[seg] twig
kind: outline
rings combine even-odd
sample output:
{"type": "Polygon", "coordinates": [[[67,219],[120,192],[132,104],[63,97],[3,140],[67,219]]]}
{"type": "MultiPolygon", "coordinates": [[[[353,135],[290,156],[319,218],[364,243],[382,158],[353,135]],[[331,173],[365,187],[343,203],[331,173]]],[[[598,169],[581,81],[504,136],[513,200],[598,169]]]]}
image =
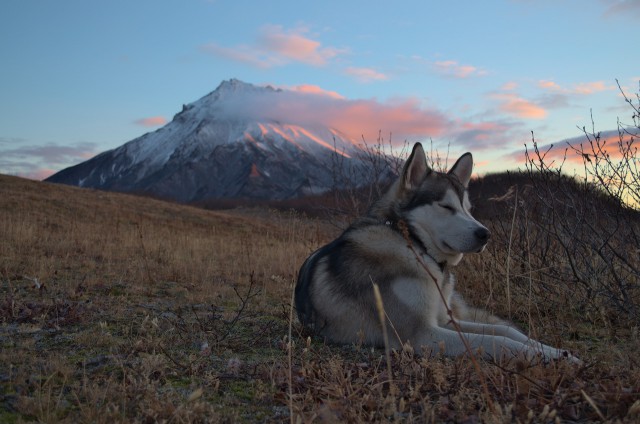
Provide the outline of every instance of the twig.
{"type": "Polygon", "coordinates": [[[374,295],[376,303],[376,308],[378,312],[378,316],[382,327],[384,344],[385,346],[385,353],[388,371],[389,375],[390,389],[393,393],[394,390],[393,381],[393,371],[391,365],[390,348],[389,344],[387,328],[386,323],[386,315],[381,295],[379,289],[378,285],[372,281],[374,295]]]}
{"type": "Polygon", "coordinates": [[[142,250],[144,263],[148,281],[149,283],[153,283],[154,281],[149,264],[148,258],[148,254],[144,243],[144,239],[141,227],[139,223],[136,223],[136,228],[137,226],[139,236],[140,244],[142,250]]]}
{"type": "Polygon", "coordinates": [[[290,423],[294,424],[293,403],[293,395],[292,372],[292,332],[293,312],[295,297],[295,285],[292,284],[290,303],[289,314],[288,337],[288,344],[287,348],[288,352],[288,379],[289,409],[290,423]]]}
{"type": "Polygon", "coordinates": [[[599,417],[603,422],[607,420],[600,410],[591,397],[587,395],[585,391],[581,389],[581,393],[585,399],[595,411],[599,417]]]}
{"type": "Polygon", "coordinates": [[[441,288],[436,277],[431,272],[428,267],[424,262],[422,258],[414,248],[410,238],[407,225],[404,221],[400,220],[398,225],[407,243],[407,247],[412,251],[416,259],[420,265],[429,275],[435,284],[439,294],[450,320],[464,345],[466,350],[469,355],[479,377],[487,402],[492,413],[496,412],[495,407],[491,398],[489,392],[485,377],[481,369],[473,351],[466,337],[464,337],[458,323],[453,316],[453,312],[447,303],[441,288]]]}
{"type": "Polygon", "coordinates": [[[510,265],[511,251],[513,238],[513,234],[515,226],[516,213],[518,208],[518,191],[516,186],[514,198],[514,210],[512,218],[509,240],[507,255],[506,274],[506,289],[508,314],[508,318],[511,320],[512,319],[511,312],[511,305],[510,282],[510,265]]]}

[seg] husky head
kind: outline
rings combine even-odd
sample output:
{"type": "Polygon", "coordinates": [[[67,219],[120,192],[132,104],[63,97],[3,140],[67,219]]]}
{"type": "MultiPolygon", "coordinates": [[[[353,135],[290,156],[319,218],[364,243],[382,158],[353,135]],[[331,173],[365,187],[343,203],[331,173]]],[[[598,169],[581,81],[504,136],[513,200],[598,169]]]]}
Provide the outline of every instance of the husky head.
{"type": "Polygon", "coordinates": [[[418,239],[427,250],[427,253],[439,262],[444,262],[454,265],[460,261],[464,253],[481,252],[485,247],[490,235],[489,230],[472,217],[470,211],[471,205],[468,197],[467,188],[472,173],[473,159],[470,153],[463,154],[447,173],[438,172],[429,168],[421,143],[416,143],[410,156],[405,164],[402,174],[390,191],[387,206],[391,206],[391,212],[395,219],[405,221],[414,237],[418,239]]]}

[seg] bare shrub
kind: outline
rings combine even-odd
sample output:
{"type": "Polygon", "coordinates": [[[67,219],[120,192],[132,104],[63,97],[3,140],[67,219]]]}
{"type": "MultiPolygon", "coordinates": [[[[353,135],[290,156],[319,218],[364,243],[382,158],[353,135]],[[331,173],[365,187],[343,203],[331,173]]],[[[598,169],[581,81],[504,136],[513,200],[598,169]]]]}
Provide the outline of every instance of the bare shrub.
{"type": "Polygon", "coordinates": [[[541,285],[550,290],[552,285],[559,283],[572,292],[572,304],[578,308],[578,312],[601,316],[607,321],[618,320],[640,324],[640,264],[638,247],[640,243],[640,214],[637,209],[640,202],[640,178],[636,142],[640,131],[638,106],[621,91],[633,111],[633,128],[618,121],[618,141],[613,143],[596,130],[592,119],[592,130],[582,129],[585,135],[585,142],[578,144],[567,143],[562,162],[550,160],[549,150],[541,151],[534,138],[532,149],[526,151],[526,171],[529,177],[530,187],[517,205],[519,218],[515,227],[517,233],[513,240],[520,244],[513,250],[527,255],[532,268],[541,273],[541,285]],[[570,177],[563,173],[563,167],[570,155],[578,155],[582,162],[582,176],[570,177]]]}
{"type": "Polygon", "coordinates": [[[640,178],[639,159],[637,153],[637,142],[640,135],[640,88],[635,100],[628,97],[617,80],[618,87],[622,95],[632,112],[631,119],[633,124],[626,124],[619,119],[617,123],[617,138],[614,146],[599,132],[595,131],[595,125],[592,117],[590,131],[585,126],[581,129],[585,136],[585,142],[578,145],[569,144],[569,148],[581,158],[584,170],[583,178],[585,182],[591,182],[606,193],[612,198],[630,207],[637,209],[640,205],[640,178]]]}
{"type": "Polygon", "coordinates": [[[380,131],[376,142],[370,146],[363,136],[362,143],[352,156],[345,155],[346,152],[340,152],[335,146],[335,140],[331,164],[333,186],[331,191],[332,197],[330,206],[325,206],[326,212],[333,217],[342,218],[346,221],[350,221],[364,214],[369,206],[376,200],[381,197],[387,187],[400,172],[409,151],[407,141],[399,149],[393,147],[391,135],[386,141],[380,131]]]}
{"type": "MultiPolygon", "coordinates": [[[[399,146],[394,146],[391,133],[386,141],[380,131],[376,142],[371,145],[363,138],[362,143],[353,156],[347,159],[344,153],[337,150],[334,143],[334,152],[331,163],[333,186],[331,194],[334,207],[328,210],[334,218],[338,215],[350,220],[354,219],[364,214],[371,205],[382,196],[391,183],[399,176],[412,147],[406,140],[399,146]]],[[[441,172],[447,172],[449,151],[444,155],[439,152],[431,139],[429,154],[426,159],[429,167],[441,172]]]]}

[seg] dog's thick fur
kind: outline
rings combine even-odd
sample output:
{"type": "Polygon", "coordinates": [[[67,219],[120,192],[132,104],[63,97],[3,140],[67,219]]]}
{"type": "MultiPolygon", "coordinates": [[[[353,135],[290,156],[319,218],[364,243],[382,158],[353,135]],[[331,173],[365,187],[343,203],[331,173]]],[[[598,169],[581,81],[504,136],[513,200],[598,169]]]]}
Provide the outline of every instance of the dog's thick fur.
{"type": "Polygon", "coordinates": [[[340,237],[313,253],[301,266],[295,291],[295,304],[300,321],[318,334],[336,343],[350,343],[363,342],[368,345],[384,346],[384,339],[373,290],[373,282],[379,286],[389,329],[391,347],[398,348],[407,342],[417,350],[454,356],[466,353],[465,338],[472,350],[493,358],[510,357],[522,354],[530,359],[542,357],[545,361],[562,357],[578,361],[565,351],[537,342],[514,328],[510,323],[501,320],[484,311],[469,307],[454,290],[455,280],[450,270],[462,259],[464,253],[482,252],[490,236],[490,231],[471,216],[467,188],[472,173],[473,161],[470,152],[461,156],[447,174],[429,169],[422,146],[417,143],[405,165],[401,176],[365,216],[355,221],[340,237]],[[453,311],[455,326],[448,314],[447,308],[453,311]]]}

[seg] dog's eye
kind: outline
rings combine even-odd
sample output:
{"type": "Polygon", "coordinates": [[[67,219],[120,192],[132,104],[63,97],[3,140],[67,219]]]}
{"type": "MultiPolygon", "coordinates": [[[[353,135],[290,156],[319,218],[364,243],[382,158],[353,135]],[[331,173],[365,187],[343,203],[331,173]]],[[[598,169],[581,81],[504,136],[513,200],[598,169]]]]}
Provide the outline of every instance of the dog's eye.
{"type": "Polygon", "coordinates": [[[455,209],[451,206],[447,204],[440,204],[439,206],[448,211],[452,213],[455,213],[455,209]]]}

